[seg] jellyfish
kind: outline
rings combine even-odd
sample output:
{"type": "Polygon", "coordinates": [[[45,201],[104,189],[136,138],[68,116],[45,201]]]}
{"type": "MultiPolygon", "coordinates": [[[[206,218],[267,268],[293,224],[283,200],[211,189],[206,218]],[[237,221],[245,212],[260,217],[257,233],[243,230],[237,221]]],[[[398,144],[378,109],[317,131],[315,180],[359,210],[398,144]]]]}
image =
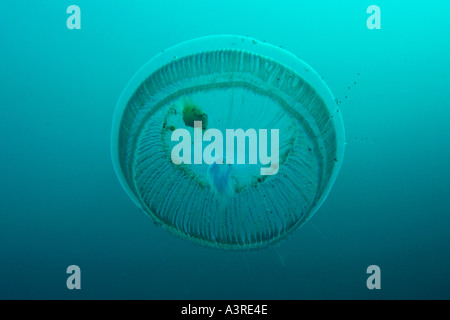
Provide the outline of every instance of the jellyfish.
{"type": "Polygon", "coordinates": [[[344,155],[344,127],[339,107],[333,95],[321,77],[305,62],[284,49],[252,38],[229,35],[217,35],[187,41],[159,53],[135,74],[122,93],[116,106],[112,131],[112,157],[115,170],[121,185],[136,205],[156,222],[174,234],[210,247],[240,250],[265,248],[279,241],[308,221],[326,199],[337,176],[344,155]],[[268,167],[261,154],[272,153],[276,144],[279,160],[268,167]],[[239,148],[239,142],[228,138],[227,133],[231,128],[246,133],[239,148]],[[173,154],[181,140],[185,148],[178,156],[185,160],[174,161],[173,154]],[[209,154],[210,161],[194,158],[198,154],[209,154]],[[270,130],[276,130],[278,140],[274,144],[270,130]],[[260,157],[255,157],[249,145],[255,146],[260,157]],[[263,166],[267,169],[268,174],[261,174],[263,166]],[[190,139],[173,139],[184,135],[190,139]],[[235,161],[240,155],[245,161],[235,161]],[[218,137],[227,137],[225,142],[218,137]]]}

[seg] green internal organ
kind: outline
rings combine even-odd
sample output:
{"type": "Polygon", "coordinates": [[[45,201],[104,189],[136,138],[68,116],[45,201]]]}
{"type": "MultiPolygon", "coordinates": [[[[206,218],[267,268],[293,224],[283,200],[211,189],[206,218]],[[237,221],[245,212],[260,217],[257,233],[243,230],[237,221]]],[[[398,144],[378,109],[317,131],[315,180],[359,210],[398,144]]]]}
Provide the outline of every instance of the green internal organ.
{"type": "Polygon", "coordinates": [[[194,127],[194,122],[197,121],[201,121],[202,123],[202,130],[206,130],[208,123],[208,115],[201,110],[198,106],[191,102],[187,101],[185,103],[184,101],[183,116],[183,120],[186,126],[193,127],[194,127]]]}

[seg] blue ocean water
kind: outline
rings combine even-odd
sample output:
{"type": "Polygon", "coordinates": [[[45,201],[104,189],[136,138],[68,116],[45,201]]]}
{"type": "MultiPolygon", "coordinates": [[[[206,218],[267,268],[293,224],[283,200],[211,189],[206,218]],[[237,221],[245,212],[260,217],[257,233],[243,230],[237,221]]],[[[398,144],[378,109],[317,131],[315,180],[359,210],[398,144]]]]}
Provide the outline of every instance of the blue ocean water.
{"type": "Polygon", "coordinates": [[[450,23],[446,16],[450,9],[448,1],[415,2],[401,1],[346,1],[342,3],[331,1],[176,1],[136,1],[116,3],[101,1],[47,1],[43,3],[6,3],[2,5],[0,66],[0,140],[2,151],[0,160],[0,299],[399,299],[450,299],[450,237],[449,158],[449,124],[450,23]],[[252,37],[285,48],[307,62],[321,75],[341,104],[346,133],[346,146],[344,162],[330,195],[312,219],[277,245],[264,250],[237,252],[206,248],[174,236],[155,224],[137,208],[121,187],[113,168],[110,154],[111,124],[115,106],[124,87],[136,71],[158,52],[183,41],[214,34],[233,34],[252,37]],[[68,30],[66,8],[73,3],[81,7],[81,30],[68,30]],[[366,25],[368,5],[377,4],[381,10],[381,30],[369,30],[366,25]],[[81,267],[81,290],[68,290],[66,269],[70,264],[81,267]],[[381,290],[368,290],[366,268],[374,264],[381,268],[381,290]]]}

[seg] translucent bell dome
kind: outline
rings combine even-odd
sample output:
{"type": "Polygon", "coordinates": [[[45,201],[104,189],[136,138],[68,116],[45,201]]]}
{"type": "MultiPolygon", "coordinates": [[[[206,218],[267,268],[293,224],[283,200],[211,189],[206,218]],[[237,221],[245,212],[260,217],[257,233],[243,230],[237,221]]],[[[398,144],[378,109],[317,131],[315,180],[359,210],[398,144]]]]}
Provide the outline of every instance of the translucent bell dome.
{"type": "MultiPolygon", "coordinates": [[[[140,69],[127,86],[119,99],[114,116],[112,135],[112,158],[117,175],[123,187],[138,206],[157,222],[175,234],[209,246],[228,249],[247,249],[267,247],[303,224],[316,212],[329,193],[342,163],[344,150],[344,127],[337,103],[328,87],[313,69],[297,57],[281,48],[246,37],[223,35],[191,40],[161,52],[140,69]],[[276,174],[261,175],[261,163],[228,164],[226,147],[221,158],[213,163],[174,163],[172,155],[177,142],[172,137],[178,128],[195,136],[194,121],[201,122],[200,132],[206,135],[207,129],[214,129],[226,136],[226,129],[258,130],[263,129],[277,129],[279,133],[279,161],[275,164],[276,174]]],[[[192,146],[205,151],[208,143],[196,147],[195,137],[192,146]]],[[[251,157],[247,149],[244,156],[251,157]]]]}

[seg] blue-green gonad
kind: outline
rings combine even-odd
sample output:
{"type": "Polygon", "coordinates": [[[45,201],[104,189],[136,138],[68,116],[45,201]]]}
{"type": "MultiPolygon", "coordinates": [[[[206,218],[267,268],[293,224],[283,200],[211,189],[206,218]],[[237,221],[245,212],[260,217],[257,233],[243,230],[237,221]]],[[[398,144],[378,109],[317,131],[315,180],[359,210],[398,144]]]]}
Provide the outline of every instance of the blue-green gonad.
{"type": "MultiPolygon", "coordinates": [[[[284,49],[246,37],[222,35],[191,40],[161,52],[140,69],[124,90],[117,104],[112,131],[112,156],[115,169],[122,186],[137,205],[158,223],[177,235],[208,246],[227,249],[252,249],[266,247],[279,240],[306,222],[318,209],[329,193],[342,163],[344,151],[344,127],[337,103],[331,92],[318,74],[304,62],[284,49]],[[205,133],[210,129],[219,130],[225,138],[227,129],[255,130],[256,131],[278,129],[278,162],[271,164],[277,174],[261,174],[261,163],[233,163],[223,141],[225,152],[213,163],[176,163],[171,155],[179,141],[171,136],[182,129],[195,137],[191,144],[195,150],[196,132],[205,133]]],[[[188,150],[183,149],[179,157],[189,156],[188,150]]],[[[203,140],[200,153],[209,145],[203,140]]],[[[243,155],[248,158],[252,155],[246,150],[243,155]]],[[[269,135],[267,151],[271,151],[269,135]]],[[[250,144],[251,137],[245,137],[246,141],[250,144]]]]}

